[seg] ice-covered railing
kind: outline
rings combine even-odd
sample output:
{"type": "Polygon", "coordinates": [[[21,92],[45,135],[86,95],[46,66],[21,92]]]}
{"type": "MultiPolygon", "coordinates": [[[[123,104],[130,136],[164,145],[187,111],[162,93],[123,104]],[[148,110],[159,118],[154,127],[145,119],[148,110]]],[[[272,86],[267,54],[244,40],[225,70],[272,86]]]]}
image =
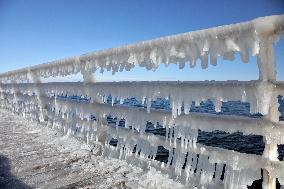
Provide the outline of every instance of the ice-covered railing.
{"type": "Polygon", "coordinates": [[[180,68],[184,67],[187,62],[191,67],[195,67],[197,59],[201,59],[202,68],[207,68],[209,58],[211,65],[216,65],[218,56],[224,59],[233,60],[235,52],[240,53],[242,62],[249,62],[249,55],[262,55],[257,57],[261,60],[258,65],[261,72],[260,77],[265,80],[273,78],[274,65],[273,60],[268,64],[262,62],[271,57],[263,55],[273,51],[272,44],[279,35],[283,34],[284,26],[283,15],[280,16],[273,16],[258,18],[252,21],[224,26],[166,37],[142,42],[132,45],[128,45],[120,47],[73,57],[55,61],[1,74],[0,79],[2,82],[10,80],[11,81],[27,80],[34,76],[38,77],[63,76],[80,72],[84,75],[86,79],[90,79],[89,74],[98,70],[102,72],[105,70],[112,70],[113,73],[124,70],[129,70],[137,65],[147,68],[149,70],[155,70],[161,63],[165,64],[178,63],[180,68]]]}
{"type": "Polygon", "coordinates": [[[231,100],[246,102],[250,103],[250,109],[251,113],[260,113],[266,115],[269,109],[269,104],[267,101],[273,92],[284,95],[283,90],[284,89],[278,88],[284,85],[280,83],[265,83],[258,81],[231,81],[223,82],[213,81],[199,82],[201,81],[187,82],[152,81],[150,82],[110,82],[86,83],[83,85],[80,83],[66,83],[62,82],[54,83],[44,83],[39,86],[33,83],[29,84],[25,83],[15,85],[11,84],[2,85],[2,90],[9,92],[17,91],[24,94],[32,95],[36,90],[40,90],[45,96],[59,95],[78,96],[83,95],[91,97],[92,101],[103,103],[109,95],[113,96],[112,100],[116,99],[120,101],[129,98],[134,97],[148,104],[147,110],[150,112],[150,107],[151,101],[160,98],[170,99],[172,109],[173,117],[177,117],[181,112],[180,108],[183,106],[185,115],[189,113],[189,108],[193,101],[194,101],[197,106],[202,101],[210,99],[214,102],[216,112],[220,112],[222,103],[231,100]],[[264,91],[268,91],[262,95],[258,95],[264,91]]]}
{"type": "Polygon", "coordinates": [[[277,95],[284,95],[284,83],[275,81],[275,63],[273,49],[273,44],[283,35],[284,15],[259,18],[248,22],[176,35],[74,57],[0,74],[0,106],[22,115],[27,118],[55,127],[84,140],[90,145],[94,146],[95,151],[105,156],[124,159],[130,163],[139,164],[142,168],[147,169],[154,167],[189,186],[195,186],[199,188],[245,188],[254,181],[261,178],[261,168],[263,172],[263,188],[275,188],[276,178],[284,186],[284,163],[277,160],[277,144],[284,144],[284,124],[279,121],[277,95]],[[187,82],[95,82],[93,73],[97,70],[112,70],[113,74],[118,71],[129,70],[137,65],[145,67],[149,70],[155,70],[161,63],[168,64],[172,63],[178,64],[181,69],[187,64],[194,68],[197,60],[201,61],[202,68],[207,68],[209,59],[211,65],[216,65],[218,57],[229,60],[233,60],[236,53],[239,53],[243,62],[248,62],[250,55],[256,56],[259,70],[259,81],[233,81],[219,82],[215,81],[187,82]],[[205,131],[221,130],[232,133],[238,131],[244,134],[263,135],[266,146],[262,156],[242,153],[203,145],[197,143],[198,129],[205,131]],[[189,108],[193,101],[197,104],[210,98],[214,103],[216,112],[221,110],[222,103],[231,100],[238,100],[250,103],[250,113],[261,113],[263,117],[253,118],[229,115],[218,115],[190,112],[189,108]],[[84,83],[41,83],[41,78],[70,75],[79,72],[83,75],[84,83]],[[161,125],[166,128],[166,137],[157,136],[145,132],[145,124],[150,121],[156,126],[161,125]],[[158,98],[170,99],[171,111],[151,109],[151,101],[158,98]],[[146,108],[129,107],[115,103],[133,97],[146,103],[146,108]],[[155,160],[158,146],[162,146],[170,151],[167,162],[159,162],[155,160]],[[108,120],[108,115],[125,120],[125,128],[121,127],[118,120],[110,127],[108,120]],[[116,148],[109,144],[114,138],[118,141],[116,148]],[[69,96],[83,96],[77,100],[70,100],[69,96]],[[112,102],[106,103],[111,94],[112,102]],[[97,147],[103,144],[102,151],[97,147]]]}

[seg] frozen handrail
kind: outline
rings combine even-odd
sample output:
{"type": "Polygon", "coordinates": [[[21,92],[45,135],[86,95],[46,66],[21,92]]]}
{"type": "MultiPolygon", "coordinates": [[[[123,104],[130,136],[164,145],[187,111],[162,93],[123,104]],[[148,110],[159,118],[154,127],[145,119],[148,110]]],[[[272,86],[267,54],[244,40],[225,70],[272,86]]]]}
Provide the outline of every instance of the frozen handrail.
{"type": "MultiPolygon", "coordinates": [[[[277,16],[271,16],[258,18],[251,21],[192,32],[165,37],[147,41],[140,42],[132,45],[128,45],[73,57],[42,64],[0,74],[0,83],[8,80],[15,81],[28,80],[32,76],[40,77],[63,76],[80,72],[86,76],[96,70],[111,70],[115,73],[124,69],[129,70],[136,65],[147,68],[149,70],[154,70],[162,63],[166,64],[173,63],[179,63],[180,68],[183,68],[186,62],[190,62],[190,66],[194,68],[197,58],[201,60],[202,68],[208,68],[208,57],[210,57],[210,62],[213,66],[217,64],[217,57],[220,56],[224,59],[230,60],[234,59],[234,53],[239,52],[243,62],[248,62],[249,51],[253,55],[257,55],[261,49],[270,48],[269,46],[275,39],[279,35],[283,35],[284,21],[284,14],[277,16]],[[267,37],[270,41],[264,41],[267,37]]],[[[270,63],[272,68],[267,70],[267,65],[259,64],[260,74],[260,78],[265,80],[270,78],[262,77],[261,75],[274,69],[274,63],[270,63]]],[[[265,59],[266,57],[260,56],[259,59],[265,59]]]]}
{"type": "Polygon", "coordinates": [[[131,126],[140,131],[144,131],[142,129],[147,121],[154,123],[158,122],[166,127],[180,126],[190,129],[200,129],[204,131],[209,131],[220,130],[231,133],[236,132],[242,132],[247,135],[252,134],[261,135],[266,136],[267,140],[280,144],[284,143],[284,138],[279,134],[284,132],[284,128],[278,127],[280,126],[262,118],[250,118],[241,116],[225,115],[217,115],[205,113],[198,113],[192,112],[188,115],[182,115],[172,120],[172,114],[163,110],[153,110],[149,115],[144,108],[139,108],[123,106],[117,106],[113,107],[109,104],[87,103],[78,102],[74,101],[66,103],[66,100],[57,99],[57,102],[48,100],[50,101],[53,107],[57,106],[57,110],[66,113],[72,112],[86,119],[90,118],[90,112],[99,117],[104,117],[104,115],[112,115],[118,118],[125,119],[127,120],[126,127],[131,126]]]}
{"type": "MultiPolygon", "coordinates": [[[[248,169],[257,170],[262,167],[270,170],[272,174],[279,178],[277,175],[282,169],[284,163],[272,163],[267,159],[263,157],[255,155],[244,154],[228,150],[205,146],[198,144],[195,146],[187,148],[180,144],[176,145],[173,139],[168,140],[164,140],[160,137],[143,133],[139,133],[135,132],[131,135],[129,135],[130,130],[125,128],[106,126],[101,127],[97,125],[92,126],[92,122],[86,119],[75,119],[71,117],[62,117],[62,113],[68,116],[68,111],[73,112],[77,112],[73,109],[80,109],[84,108],[85,112],[79,111],[78,110],[77,116],[86,114],[87,115],[93,112],[96,116],[98,125],[100,123],[103,116],[96,112],[104,112],[107,114],[109,112],[124,112],[123,114],[131,116],[129,112],[132,111],[136,116],[139,112],[140,117],[149,116],[145,111],[137,109],[125,107],[118,108],[118,111],[115,110],[108,105],[102,104],[88,105],[85,103],[82,103],[78,102],[74,102],[62,101],[58,99],[55,101],[50,99],[45,102],[55,102],[57,111],[56,110],[57,118],[55,117],[54,113],[48,113],[49,121],[54,122],[58,122],[61,126],[72,130],[72,124],[76,124],[76,130],[81,130],[81,135],[85,133],[88,139],[89,133],[94,133],[90,129],[90,125],[95,129],[95,133],[99,133],[98,129],[106,130],[110,136],[115,138],[118,137],[127,144],[127,141],[139,142],[140,141],[148,141],[150,145],[154,148],[159,145],[163,145],[165,148],[170,149],[173,147],[178,151],[184,154],[188,152],[202,155],[209,156],[209,163],[214,165],[214,163],[223,164],[232,167],[232,171],[239,171],[248,169]],[[62,108],[65,103],[66,102],[67,108],[62,108]],[[83,104],[84,104],[88,107],[83,107],[83,104]],[[125,113],[125,110],[129,111],[125,113]]],[[[134,146],[126,146],[125,149],[132,151],[134,146]]],[[[157,111],[158,115],[164,112],[162,111],[157,111]]],[[[244,123],[244,127],[249,125],[244,123]]],[[[26,95],[28,98],[32,98],[30,96],[26,95]]],[[[212,124],[216,125],[213,120],[212,124]]],[[[225,178],[228,177],[226,172],[225,178]]],[[[31,112],[35,112],[32,108],[31,112]]],[[[147,145],[142,148],[147,148],[147,145]]],[[[219,117],[223,120],[225,118],[219,117]]],[[[154,111],[152,114],[156,114],[154,111]]],[[[25,103],[29,101],[24,101],[25,103]]],[[[118,115],[117,113],[113,115],[118,115]]]]}
{"type": "Polygon", "coordinates": [[[154,161],[158,145],[163,145],[170,150],[166,169],[161,162],[158,167],[164,170],[170,168],[175,178],[179,177],[184,179],[193,186],[208,187],[216,175],[220,179],[215,183],[221,183],[222,187],[216,188],[247,188],[253,181],[261,178],[260,168],[263,168],[263,188],[269,189],[275,188],[276,178],[284,186],[284,163],[278,161],[277,144],[284,144],[284,124],[279,121],[278,103],[276,96],[284,94],[284,83],[276,81],[275,63],[273,44],[279,36],[283,36],[284,15],[258,18],[247,22],[170,36],[83,55],[34,66],[0,74],[0,106],[31,119],[61,129],[68,134],[77,134],[88,142],[98,142],[105,145],[103,153],[111,157],[122,158],[137,162],[138,156],[141,162],[154,161]],[[217,65],[217,57],[230,60],[234,59],[235,53],[239,53],[243,62],[248,62],[249,55],[256,55],[259,72],[259,80],[242,82],[238,81],[215,82],[132,82],[94,83],[93,73],[97,70],[110,70],[114,73],[124,70],[129,70],[135,66],[145,67],[149,70],[154,70],[162,63],[166,64],[177,63],[182,70],[187,62],[193,68],[196,64],[196,60],[200,59],[202,68],[207,68],[209,58],[212,65],[217,65]],[[265,147],[262,157],[254,155],[242,154],[233,151],[207,147],[197,144],[198,129],[206,131],[220,130],[230,132],[240,131],[246,134],[257,134],[263,136],[265,147]],[[239,100],[250,103],[252,112],[259,112],[264,115],[260,118],[251,118],[245,117],[207,114],[189,112],[189,108],[192,101],[198,102],[212,99],[218,112],[224,100],[239,100]],[[143,101],[147,98],[147,109],[105,104],[108,95],[116,97],[122,102],[125,98],[134,97],[143,101]],[[83,76],[84,83],[40,83],[42,77],[64,76],[80,72],[83,76]],[[145,125],[149,121],[166,127],[166,136],[164,141],[159,137],[146,134],[145,125]],[[172,112],[161,110],[151,110],[151,101],[159,97],[170,99],[172,112]],[[114,116],[125,121],[125,126],[133,129],[119,128],[120,122],[116,120],[115,127],[107,127],[109,115],[114,116]],[[86,102],[65,100],[60,95],[83,95],[92,99],[84,98],[86,102]],[[117,141],[117,148],[110,147],[109,143],[113,136],[117,141]],[[225,162],[227,163],[223,181],[221,177],[225,162]],[[196,174],[201,176],[196,179],[190,176],[196,174]]]}
{"type": "Polygon", "coordinates": [[[149,82],[141,81],[139,82],[106,82],[88,83],[84,84],[79,82],[65,82],[43,83],[39,85],[34,83],[10,84],[0,84],[0,90],[8,92],[18,91],[19,92],[32,95],[35,91],[39,90],[47,96],[52,95],[66,95],[70,96],[75,95],[83,95],[89,97],[94,101],[101,102],[108,96],[111,95],[112,99],[123,100],[127,98],[135,98],[142,101],[150,101],[159,98],[165,98],[170,100],[173,117],[175,117],[180,113],[179,109],[183,106],[185,115],[189,113],[189,108],[194,100],[196,106],[202,101],[210,99],[214,102],[216,112],[221,111],[222,102],[225,102],[229,100],[237,100],[250,103],[250,113],[259,113],[266,115],[269,109],[269,103],[266,103],[270,96],[271,95],[276,95],[283,94],[282,84],[278,82],[272,83],[265,83],[257,81],[209,81],[205,82],[195,81],[184,82],[174,81],[153,81],[149,82]]]}
{"type": "Polygon", "coordinates": [[[93,121],[89,122],[86,120],[82,120],[78,118],[69,120],[70,119],[63,119],[59,116],[55,114],[49,114],[51,119],[55,116],[64,123],[65,122],[75,122],[81,125],[87,125],[85,124],[91,125],[95,124],[96,127],[100,127],[102,130],[105,126],[110,130],[106,131],[115,138],[117,136],[127,139],[136,138],[140,138],[144,140],[148,140],[152,144],[155,146],[162,146],[169,150],[172,148],[174,148],[179,151],[187,152],[187,151],[199,154],[207,155],[211,157],[217,162],[216,158],[219,160],[218,162],[226,163],[231,166],[236,170],[246,168],[260,168],[265,166],[269,166],[269,160],[264,158],[259,155],[251,154],[247,154],[221,148],[203,145],[198,143],[193,147],[185,148],[180,145],[175,145],[173,139],[171,142],[163,137],[148,133],[131,132],[134,134],[129,136],[129,129],[122,127],[114,127],[106,125],[101,125],[97,121],[93,121]],[[241,160],[244,163],[240,164],[238,162],[234,162],[235,159],[241,160]],[[248,160],[248,156],[252,156],[254,160],[248,160]],[[230,161],[229,157],[234,157],[230,161]]]}
{"type": "MultiPolygon", "coordinates": [[[[157,110],[153,109],[149,115],[145,108],[130,107],[121,105],[102,104],[94,102],[94,103],[75,101],[68,101],[58,98],[55,101],[54,97],[50,98],[46,96],[40,96],[41,100],[44,104],[44,106],[50,106],[58,111],[65,114],[72,113],[84,119],[90,119],[91,115],[102,118],[107,115],[111,115],[121,119],[125,119],[126,123],[125,128],[130,126],[142,132],[148,120],[154,124],[158,122],[167,128],[178,126],[190,129],[200,130],[210,132],[217,130],[220,130],[231,133],[237,132],[241,132],[246,135],[254,134],[257,135],[261,135],[265,137],[267,141],[279,144],[284,144],[284,136],[280,135],[284,132],[283,124],[277,123],[273,123],[263,118],[251,118],[242,116],[228,115],[218,115],[207,113],[202,113],[192,112],[188,115],[183,114],[174,119],[173,120],[172,115],[169,111],[161,110],[157,110]],[[139,114],[139,117],[135,116],[139,114]]],[[[1,92],[11,105],[15,102],[14,95],[17,97],[16,102],[23,102],[27,105],[37,105],[37,99],[40,97],[35,95],[31,96],[20,93],[9,93],[1,92]]]]}

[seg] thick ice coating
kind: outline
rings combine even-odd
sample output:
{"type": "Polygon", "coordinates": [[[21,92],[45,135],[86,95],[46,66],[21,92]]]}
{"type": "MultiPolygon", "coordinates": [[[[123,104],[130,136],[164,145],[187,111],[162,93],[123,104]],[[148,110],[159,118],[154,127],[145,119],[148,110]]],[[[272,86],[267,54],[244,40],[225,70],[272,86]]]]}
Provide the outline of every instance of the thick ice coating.
{"type": "MultiPolygon", "coordinates": [[[[138,65],[149,70],[155,70],[161,63],[166,64],[174,63],[179,65],[182,69],[186,63],[192,67],[196,66],[197,59],[201,61],[201,68],[207,69],[210,59],[210,65],[217,65],[217,56],[227,60],[233,60],[236,53],[240,53],[242,62],[249,62],[249,55],[257,55],[261,50],[263,39],[269,35],[274,39],[283,34],[284,15],[272,16],[259,18],[251,21],[192,32],[165,37],[147,41],[140,42],[136,44],[119,47],[59,60],[43,64],[1,74],[0,79],[1,82],[11,81],[12,82],[28,80],[30,75],[38,77],[64,76],[80,72],[88,78],[89,73],[99,70],[102,72],[105,70],[112,70],[113,73],[124,70],[129,70],[138,65]]],[[[267,71],[269,72],[274,69],[274,64],[268,65],[264,64],[271,64],[265,60],[268,55],[261,55],[259,64],[260,74],[260,78],[265,80],[270,79],[265,76],[267,71]]],[[[270,48],[265,42],[264,48],[270,48]]]]}
{"type": "MultiPolygon", "coordinates": [[[[214,124],[214,120],[218,122],[219,117],[208,117],[208,120],[199,119],[200,114],[196,114],[178,117],[171,123],[172,119],[171,114],[163,111],[152,111],[150,115],[143,109],[138,109],[120,106],[113,107],[107,104],[89,104],[82,102],[72,102],[55,98],[42,97],[42,101],[51,107],[47,109],[52,111],[46,113],[48,123],[57,128],[63,130],[68,134],[74,135],[87,141],[87,143],[97,142],[101,142],[106,145],[107,151],[104,151],[104,155],[117,158],[124,159],[131,163],[139,164],[144,161],[152,166],[157,167],[190,186],[196,186],[208,188],[213,184],[219,185],[218,188],[245,188],[255,180],[260,178],[260,167],[265,166],[269,167],[270,164],[260,156],[244,154],[227,150],[196,144],[197,131],[194,124],[199,122],[202,128],[212,130],[216,129],[204,124],[204,123],[209,122],[214,124]],[[174,130],[175,136],[167,139],[142,132],[144,123],[148,120],[156,120],[168,122],[172,127],[175,122],[174,130]],[[110,113],[121,118],[125,118],[128,125],[133,125],[139,132],[125,128],[102,125],[105,121],[106,116],[110,113]],[[161,145],[171,151],[169,158],[173,165],[154,162],[157,150],[157,147],[161,145]],[[107,146],[112,138],[116,138],[118,143],[116,148],[107,146]],[[224,164],[226,164],[226,170],[223,181],[220,180],[224,164]],[[96,123],[89,119],[91,113],[96,116],[96,123]],[[185,162],[186,156],[188,160],[184,169],[182,168],[185,162]],[[183,119],[188,121],[183,124],[183,119]],[[140,115],[138,120],[136,115],[140,115]],[[132,152],[136,149],[136,153],[132,152]]],[[[24,117],[38,120],[39,115],[39,105],[35,95],[30,96],[17,93],[9,94],[1,92],[3,99],[1,99],[1,106],[10,109],[15,112],[23,113],[24,117]]],[[[229,117],[224,125],[236,124],[237,118],[229,117]]],[[[244,125],[248,126],[250,124],[249,119],[244,119],[247,121],[244,125]]],[[[280,165],[277,165],[270,170],[273,170],[280,165]]],[[[231,128],[239,128],[235,126],[231,128]]]]}
{"type": "Polygon", "coordinates": [[[276,100],[276,95],[283,93],[279,90],[277,94],[274,93],[277,88],[279,88],[280,84],[273,84],[268,82],[250,81],[207,81],[201,82],[197,81],[193,82],[156,82],[110,82],[88,83],[73,82],[71,83],[44,83],[39,86],[38,84],[28,84],[28,83],[13,85],[15,84],[0,84],[0,91],[11,93],[16,90],[24,94],[32,95],[36,92],[48,96],[58,95],[77,96],[87,96],[91,98],[91,100],[101,103],[103,98],[110,95],[114,98],[121,100],[134,97],[139,100],[144,101],[146,98],[149,106],[151,101],[160,98],[170,99],[172,109],[172,113],[174,118],[181,114],[181,107],[184,106],[184,113],[188,115],[190,106],[193,101],[197,104],[201,102],[210,99],[214,102],[216,112],[220,112],[222,103],[230,100],[237,100],[250,103],[250,111],[253,113],[260,113],[264,115],[268,114],[270,99],[275,98],[276,100]]]}
{"type": "MultiPolygon", "coordinates": [[[[272,123],[265,119],[261,118],[252,118],[229,115],[217,115],[205,113],[196,113],[192,112],[188,115],[184,114],[174,118],[170,112],[162,110],[152,110],[150,114],[143,108],[130,107],[119,105],[112,106],[109,104],[69,101],[59,98],[42,96],[41,98],[42,107],[49,105],[62,113],[74,113],[83,119],[90,119],[92,114],[102,118],[107,115],[112,115],[121,119],[126,119],[126,127],[132,127],[142,132],[145,128],[145,124],[149,121],[155,124],[159,123],[168,129],[175,126],[184,127],[188,129],[208,131],[220,130],[232,133],[235,132],[242,132],[245,134],[256,134],[265,136],[266,142],[269,143],[284,144],[284,138],[282,134],[284,132],[284,128],[281,123],[272,123]]],[[[20,104],[35,105],[38,103],[38,97],[25,95],[18,93],[6,93],[2,92],[3,100],[8,107],[21,108],[16,104],[17,100],[20,104]],[[12,101],[15,104],[11,104],[12,101]]],[[[190,139],[191,140],[195,141],[195,137],[190,139]]],[[[186,133],[185,131],[180,133],[186,133]]]]}
{"type": "Polygon", "coordinates": [[[284,144],[284,125],[279,119],[277,96],[284,95],[284,83],[275,81],[275,61],[273,49],[273,44],[279,36],[283,36],[284,15],[260,18],[247,22],[166,37],[69,58],[1,74],[0,75],[0,108],[6,109],[22,116],[26,119],[61,130],[66,134],[79,138],[94,148],[93,152],[102,156],[120,158],[131,164],[139,165],[143,169],[150,169],[150,174],[155,174],[156,170],[166,174],[173,179],[195,188],[244,189],[254,181],[261,178],[261,169],[268,171],[270,176],[277,179],[284,186],[284,163],[277,160],[277,144],[284,144]],[[202,69],[206,69],[210,65],[217,66],[217,57],[232,61],[239,52],[242,62],[248,62],[250,55],[256,55],[259,69],[259,80],[245,82],[235,81],[215,82],[217,81],[191,82],[130,82],[96,83],[92,72],[110,70],[114,73],[124,70],[129,70],[136,66],[144,67],[149,70],[154,70],[161,64],[177,63],[182,70],[187,63],[192,67],[196,66],[196,61],[200,60],[202,69]],[[198,130],[209,131],[219,130],[232,133],[238,131],[244,134],[254,134],[263,136],[266,147],[262,156],[242,153],[224,149],[197,144],[198,130]],[[197,104],[208,99],[213,101],[216,112],[220,111],[222,103],[229,100],[237,100],[250,103],[250,112],[263,114],[262,118],[254,118],[231,115],[224,115],[190,112],[189,108],[193,101],[197,104]],[[41,83],[41,77],[64,76],[81,72],[85,83],[41,83]],[[151,109],[151,101],[160,98],[169,99],[172,111],[151,109]],[[145,128],[147,122],[151,122],[156,126],[162,125],[166,131],[165,137],[146,133],[145,128]],[[124,99],[133,97],[145,103],[147,108],[130,107],[123,104],[124,99]],[[157,149],[162,146],[170,153],[165,163],[156,161],[157,149]],[[114,138],[117,142],[116,147],[110,144],[114,138]],[[115,119],[111,124],[107,121],[111,116],[115,119]],[[112,104],[105,102],[112,95],[112,104]],[[125,121],[124,128],[120,125],[119,120],[125,121]],[[76,96],[74,101],[70,96],[76,96]],[[114,103],[115,99],[121,103],[114,103]]]}

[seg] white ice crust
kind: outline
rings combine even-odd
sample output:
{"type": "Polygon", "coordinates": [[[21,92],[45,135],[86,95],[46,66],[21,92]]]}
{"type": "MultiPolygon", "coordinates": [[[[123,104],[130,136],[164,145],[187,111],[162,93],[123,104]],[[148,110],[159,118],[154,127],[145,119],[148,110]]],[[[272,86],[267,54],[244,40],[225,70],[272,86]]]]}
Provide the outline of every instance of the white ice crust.
{"type": "MultiPolygon", "coordinates": [[[[133,68],[137,65],[144,67],[149,70],[155,70],[162,63],[167,65],[171,63],[178,64],[181,69],[184,68],[185,64],[189,64],[191,67],[195,67],[197,60],[200,60],[202,68],[206,69],[209,63],[212,65],[217,65],[217,58],[220,57],[226,60],[234,60],[235,53],[239,53],[243,62],[249,62],[249,55],[258,55],[263,45],[263,39],[271,38],[268,44],[264,44],[264,48],[269,48],[267,45],[276,40],[278,36],[283,35],[284,15],[278,15],[259,18],[251,21],[208,29],[164,37],[152,40],[140,42],[132,45],[128,45],[73,57],[68,58],[17,70],[1,74],[0,81],[5,82],[9,81],[13,82],[29,80],[31,75],[35,77],[39,77],[64,76],[80,72],[91,81],[89,75],[99,69],[102,73],[105,70],[112,70],[113,73],[124,70],[129,70],[133,68]]],[[[274,64],[265,61],[266,58],[261,54],[260,60],[263,63],[259,63],[260,75],[266,74],[267,70],[272,71],[274,68],[274,64]]],[[[268,78],[260,76],[264,81],[268,78]]]]}
{"type": "MultiPolygon", "coordinates": [[[[171,36],[69,58],[1,74],[0,75],[0,107],[21,115],[26,118],[62,130],[68,135],[74,136],[84,140],[89,144],[97,145],[99,143],[104,145],[101,156],[114,157],[145,168],[155,168],[186,185],[201,188],[215,188],[242,189],[252,184],[253,180],[261,179],[260,168],[268,170],[271,176],[279,179],[280,184],[284,184],[284,167],[283,162],[272,161],[266,157],[236,152],[228,150],[205,146],[197,143],[198,129],[205,131],[223,130],[230,133],[239,131],[245,134],[253,134],[264,135],[266,144],[284,144],[284,129],[283,124],[269,117],[280,117],[271,109],[276,109],[275,97],[284,93],[283,83],[275,81],[275,62],[273,54],[273,44],[279,36],[283,36],[284,15],[260,18],[247,22],[208,29],[171,36]],[[228,60],[233,60],[238,52],[243,62],[249,62],[249,55],[256,55],[259,69],[259,81],[240,82],[236,81],[214,82],[129,82],[95,83],[92,73],[96,71],[112,70],[113,73],[124,70],[129,70],[136,66],[144,67],[149,70],[154,70],[161,64],[177,63],[182,70],[187,63],[192,67],[196,66],[196,61],[200,60],[202,68],[206,69],[209,63],[215,67],[218,57],[228,60]],[[194,100],[197,105],[208,98],[214,102],[216,112],[220,111],[222,103],[232,99],[250,103],[252,113],[261,113],[266,116],[262,118],[252,118],[189,112],[189,107],[194,100]],[[147,109],[105,104],[108,95],[121,101],[133,97],[143,101],[147,98],[147,109]],[[85,83],[40,83],[42,78],[71,75],[79,72],[83,75],[85,83]],[[166,137],[160,137],[145,133],[145,125],[148,120],[155,125],[163,125],[166,129],[166,137]],[[170,99],[172,112],[151,109],[151,99],[164,98],[170,99]],[[155,161],[158,146],[163,146],[169,150],[168,164],[155,161]],[[107,118],[108,114],[121,119],[125,119],[125,128],[119,127],[117,122],[115,126],[107,126],[107,118]],[[91,102],[73,101],[60,98],[61,95],[73,95],[91,97],[91,102]],[[117,148],[109,145],[111,138],[118,139],[117,148]],[[224,181],[220,180],[225,165],[224,181]],[[96,120],[91,119],[91,115],[95,116],[96,120]]],[[[156,171],[150,171],[154,176],[156,171]]]]}

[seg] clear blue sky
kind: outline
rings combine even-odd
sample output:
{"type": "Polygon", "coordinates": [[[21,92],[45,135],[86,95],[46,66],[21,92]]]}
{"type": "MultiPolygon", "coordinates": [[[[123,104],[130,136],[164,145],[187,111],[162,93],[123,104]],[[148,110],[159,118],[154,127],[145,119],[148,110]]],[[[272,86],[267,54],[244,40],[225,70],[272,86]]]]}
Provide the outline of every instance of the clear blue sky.
{"type": "MultiPolygon", "coordinates": [[[[132,0],[103,0],[99,1],[83,0],[0,0],[0,72],[11,70],[66,57],[131,43],[163,36],[202,29],[227,24],[236,23],[253,19],[257,17],[284,13],[284,0],[200,0],[142,0],[138,1],[132,0]]],[[[220,80],[235,79],[244,80],[257,79],[258,74],[254,57],[249,64],[243,64],[237,60],[233,62],[220,61],[217,67],[210,66],[208,70],[201,70],[200,65],[195,69],[178,70],[176,66],[170,66],[169,70],[162,66],[156,72],[146,71],[142,68],[127,72],[120,73],[114,76],[109,73],[102,75],[97,73],[99,80],[177,80],[200,80],[211,79],[220,80]]],[[[284,81],[284,44],[283,40],[276,46],[278,78],[284,81]]]]}

